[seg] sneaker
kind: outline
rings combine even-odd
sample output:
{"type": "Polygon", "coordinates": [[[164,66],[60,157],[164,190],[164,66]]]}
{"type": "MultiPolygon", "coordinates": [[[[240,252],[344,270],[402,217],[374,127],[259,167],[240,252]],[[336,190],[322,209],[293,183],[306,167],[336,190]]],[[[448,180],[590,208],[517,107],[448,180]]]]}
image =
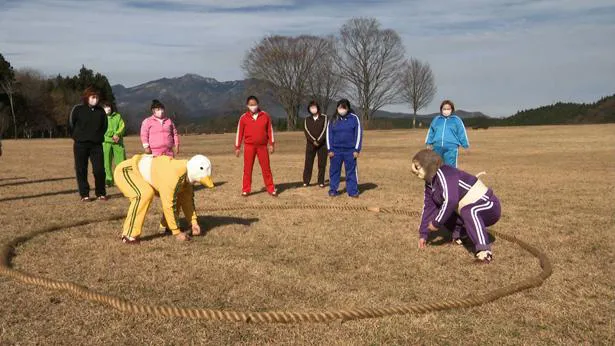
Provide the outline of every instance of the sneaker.
{"type": "Polygon", "coordinates": [[[246,197],[248,197],[249,193],[247,192],[242,192],[241,196],[246,197]]]}
{"type": "Polygon", "coordinates": [[[108,181],[105,183],[106,187],[113,187],[114,185],[114,183],[110,181],[108,181]]]}
{"type": "Polygon", "coordinates": [[[350,198],[358,199],[359,197],[358,193],[357,195],[349,195],[350,198]]]}
{"type": "Polygon", "coordinates": [[[457,239],[453,239],[452,243],[455,245],[463,245],[463,240],[462,242],[461,238],[455,238],[457,239]]]}
{"type": "Polygon", "coordinates": [[[88,196],[84,197],[82,197],[81,200],[81,202],[90,202],[93,200],[88,196]]]}
{"type": "Polygon", "coordinates": [[[335,197],[339,194],[337,192],[329,192],[329,197],[335,197]]]}
{"type": "Polygon", "coordinates": [[[137,238],[133,237],[122,236],[121,239],[123,243],[131,245],[135,245],[139,243],[141,241],[137,238]]]}
{"type": "Polygon", "coordinates": [[[321,188],[325,188],[326,187],[325,184],[319,184],[320,189],[321,188]]]}
{"type": "Polygon", "coordinates": [[[308,184],[304,183],[303,186],[304,187],[308,187],[308,184]]]}
{"type": "Polygon", "coordinates": [[[108,201],[108,197],[104,196],[99,196],[98,195],[97,200],[102,201],[108,201]]]}
{"type": "Polygon", "coordinates": [[[476,262],[484,264],[488,264],[492,262],[493,258],[492,252],[488,250],[482,250],[484,251],[480,251],[475,254],[476,260],[476,262]]]}
{"type": "Polygon", "coordinates": [[[268,193],[273,197],[278,197],[277,191],[273,190],[275,191],[268,193]]]}

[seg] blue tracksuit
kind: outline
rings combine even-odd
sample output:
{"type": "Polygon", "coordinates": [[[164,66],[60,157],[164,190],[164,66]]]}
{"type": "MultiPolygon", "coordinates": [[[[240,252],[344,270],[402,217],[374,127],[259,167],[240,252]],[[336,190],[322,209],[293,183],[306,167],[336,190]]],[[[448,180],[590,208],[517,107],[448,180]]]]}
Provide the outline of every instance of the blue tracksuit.
{"type": "Polygon", "coordinates": [[[447,117],[440,115],[436,116],[432,121],[426,137],[425,144],[433,146],[433,150],[441,156],[445,164],[453,167],[457,167],[458,147],[469,148],[469,143],[464,124],[461,118],[453,114],[447,117]]]}
{"type": "Polygon", "coordinates": [[[354,152],[360,152],[362,144],[362,130],[359,118],[355,113],[348,113],[347,115],[338,117],[337,121],[330,121],[327,126],[326,140],[328,152],[335,154],[330,160],[330,195],[336,195],[340,181],[342,164],[344,164],[346,175],[346,188],[349,196],[356,196],[359,194],[358,187],[357,162],[353,155],[354,152]]]}

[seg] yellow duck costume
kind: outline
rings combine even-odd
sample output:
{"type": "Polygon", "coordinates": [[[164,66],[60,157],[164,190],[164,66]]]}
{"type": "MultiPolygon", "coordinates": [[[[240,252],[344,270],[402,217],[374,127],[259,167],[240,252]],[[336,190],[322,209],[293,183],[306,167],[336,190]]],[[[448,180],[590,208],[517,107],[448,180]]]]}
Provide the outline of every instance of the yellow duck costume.
{"type": "Polygon", "coordinates": [[[180,235],[181,231],[178,224],[179,206],[191,224],[198,227],[197,217],[194,204],[194,195],[193,186],[199,183],[210,188],[214,186],[211,176],[211,164],[208,158],[202,155],[197,155],[188,160],[177,160],[167,156],[135,155],[134,157],[119,164],[114,171],[114,179],[118,188],[130,200],[130,204],[125,222],[123,226],[122,241],[126,243],[134,243],[138,241],[146,214],[155,195],[160,196],[163,212],[163,220],[160,225],[167,228],[175,235],[180,235]]]}

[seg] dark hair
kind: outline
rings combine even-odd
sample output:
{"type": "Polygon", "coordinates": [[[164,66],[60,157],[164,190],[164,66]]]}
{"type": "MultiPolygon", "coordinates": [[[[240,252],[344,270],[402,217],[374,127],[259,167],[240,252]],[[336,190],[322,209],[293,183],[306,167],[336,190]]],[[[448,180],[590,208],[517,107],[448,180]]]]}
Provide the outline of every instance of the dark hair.
{"type": "Polygon", "coordinates": [[[249,96],[246,100],[246,104],[247,104],[252,100],[254,100],[258,105],[259,103],[259,101],[257,97],[253,95],[249,96]]]}
{"type": "Polygon", "coordinates": [[[98,96],[96,97],[100,98],[100,92],[96,88],[92,86],[88,86],[83,92],[82,97],[82,102],[85,104],[87,104],[90,97],[93,96],[98,96]]]}
{"type": "Polygon", "coordinates": [[[442,108],[446,105],[449,105],[451,107],[453,114],[455,111],[455,107],[453,102],[447,99],[447,100],[442,101],[442,102],[440,106],[440,112],[442,112],[442,108]]]}
{"type": "Polygon", "coordinates": [[[162,104],[159,100],[155,99],[151,101],[153,102],[152,103],[150,108],[151,110],[156,109],[163,109],[164,111],[165,107],[164,104],[162,104]]]}
{"type": "Polygon", "coordinates": [[[111,110],[112,113],[116,111],[116,107],[115,106],[112,102],[105,100],[101,102],[100,101],[100,105],[104,108],[104,107],[108,107],[112,109],[111,110]]]}
{"type": "Polygon", "coordinates": [[[310,109],[312,106],[316,106],[317,108],[317,112],[320,116],[321,110],[320,106],[316,100],[313,100],[308,104],[307,109],[308,113],[311,114],[310,109]]]}
{"type": "Polygon", "coordinates": [[[351,108],[350,101],[346,99],[341,99],[337,102],[334,114],[331,120],[332,123],[334,123],[338,120],[339,120],[340,115],[338,113],[337,109],[340,107],[347,109],[348,113],[346,114],[354,113],[354,110],[351,108]]]}

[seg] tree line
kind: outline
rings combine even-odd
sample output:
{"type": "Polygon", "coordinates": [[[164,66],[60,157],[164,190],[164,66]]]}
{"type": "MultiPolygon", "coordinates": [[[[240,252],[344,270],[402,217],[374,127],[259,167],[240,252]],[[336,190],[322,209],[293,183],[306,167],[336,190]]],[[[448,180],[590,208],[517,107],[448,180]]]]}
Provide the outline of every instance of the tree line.
{"type": "Polygon", "coordinates": [[[48,78],[38,71],[29,68],[15,70],[7,60],[0,53],[0,135],[5,138],[23,138],[68,136],[68,116],[72,107],[80,102],[81,94],[86,87],[95,86],[101,93],[101,98],[114,103],[115,99],[107,77],[102,74],[82,66],[77,75],[71,76],[59,76],[48,78]]]}

